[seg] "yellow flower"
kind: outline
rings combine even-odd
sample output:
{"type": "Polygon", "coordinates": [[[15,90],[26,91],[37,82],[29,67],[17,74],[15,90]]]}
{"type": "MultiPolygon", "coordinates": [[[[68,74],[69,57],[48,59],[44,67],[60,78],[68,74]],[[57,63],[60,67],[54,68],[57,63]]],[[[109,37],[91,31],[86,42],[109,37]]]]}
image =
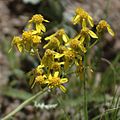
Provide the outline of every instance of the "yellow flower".
{"type": "Polygon", "coordinates": [[[28,30],[30,31],[24,31],[22,35],[22,38],[25,50],[27,50],[29,52],[34,48],[32,47],[36,47],[41,41],[41,37],[39,35],[35,34],[34,34],[32,30],[28,30]]]}
{"type": "Polygon", "coordinates": [[[23,31],[22,36],[23,41],[31,41],[33,36],[32,33],[32,31],[23,31]]]}
{"type": "Polygon", "coordinates": [[[67,42],[69,41],[69,38],[65,32],[64,29],[61,29],[59,30],[55,33],[45,38],[45,40],[49,40],[53,38],[54,37],[56,37],[62,44],[62,41],[67,42]]]}
{"type": "Polygon", "coordinates": [[[75,53],[71,50],[65,50],[64,53],[65,59],[69,61],[70,61],[74,60],[75,56],[75,53]]]}
{"type": "Polygon", "coordinates": [[[88,22],[92,28],[94,25],[92,17],[85,11],[81,8],[77,8],[75,12],[76,12],[76,15],[74,17],[72,22],[74,23],[72,24],[77,24],[79,23],[83,26],[81,27],[86,27],[88,22]]]}
{"type": "Polygon", "coordinates": [[[35,74],[38,75],[42,75],[44,71],[43,72],[44,65],[38,65],[36,69],[35,70],[35,74]]]}
{"type": "Polygon", "coordinates": [[[84,46],[83,42],[79,41],[79,40],[74,38],[74,39],[71,40],[69,44],[70,44],[70,47],[74,50],[78,52],[80,52],[80,50],[85,53],[86,53],[87,50],[86,49],[84,46]]]}
{"type": "Polygon", "coordinates": [[[98,34],[102,32],[107,29],[110,35],[114,36],[114,33],[110,26],[105,20],[101,20],[97,26],[97,28],[96,26],[97,32],[98,34]]]}
{"type": "Polygon", "coordinates": [[[45,32],[46,31],[46,27],[44,26],[43,22],[49,22],[49,21],[44,19],[44,17],[40,14],[35,14],[37,15],[33,15],[32,19],[29,20],[29,24],[34,23],[35,25],[36,31],[39,33],[41,33],[41,31],[45,32]]]}
{"type": "Polygon", "coordinates": [[[68,80],[67,78],[61,78],[59,77],[59,73],[60,72],[56,71],[53,76],[50,74],[47,81],[49,88],[56,88],[56,87],[60,88],[61,91],[66,92],[66,88],[61,84],[63,84],[69,81],[68,80]]]}
{"type": "Polygon", "coordinates": [[[58,49],[60,45],[60,44],[59,40],[55,37],[52,37],[50,40],[43,48],[52,49],[58,49]]]}
{"type": "Polygon", "coordinates": [[[54,61],[54,52],[52,50],[48,49],[45,51],[43,58],[42,56],[42,60],[41,63],[46,67],[52,68],[51,67],[54,61]]]}
{"type": "Polygon", "coordinates": [[[41,41],[41,37],[37,35],[33,35],[32,42],[35,44],[39,44],[41,41]]]}
{"type": "Polygon", "coordinates": [[[74,51],[70,50],[65,50],[63,54],[64,54],[65,61],[64,66],[65,70],[67,70],[68,69],[70,64],[74,61],[75,57],[75,55],[76,55],[74,51]]]}
{"type": "Polygon", "coordinates": [[[16,45],[19,51],[22,52],[25,50],[29,52],[31,52],[33,48],[36,48],[37,46],[41,41],[41,37],[39,35],[33,34],[33,31],[31,30],[29,31],[23,31],[22,38],[15,36],[12,41],[12,45],[16,45]]]}
{"type": "Polygon", "coordinates": [[[31,88],[33,88],[36,83],[39,83],[41,85],[47,84],[46,77],[47,79],[46,75],[40,75],[36,77],[34,82],[31,88]]]}
{"type": "Polygon", "coordinates": [[[44,65],[38,65],[38,66],[27,74],[27,75],[30,79],[29,82],[30,86],[33,86],[30,88],[33,88],[35,83],[35,80],[36,76],[42,76],[44,72],[44,71],[43,67],[44,69],[44,65]]]}
{"type": "Polygon", "coordinates": [[[24,48],[22,39],[20,37],[16,36],[15,36],[12,41],[12,46],[15,45],[16,45],[20,53],[21,52],[22,52],[24,48]]]}
{"type": "Polygon", "coordinates": [[[54,59],[58,59],[64,56],[64,54],[61,54],[52,50],[48,49],[45,51],[43,58],[42,56],[42,62],[41,60],[42,65],[46,66],[44,67],[49,67],[51,70],[53,63],[54,65],[54,59]]]}
{"type": "Polygon", "coordinates": [[[92,31],[86,27],[85,27],[83,28],[82,29],[80,35],[81,38],[80,39],[81,42],[83,42],[85,38],[89,38],[91,36],[93,38],[98,38],[98,36],[92,31]]]}
{"type": "Polygon", "coordinates": [[[53,69],[55,71],[59,71],[62,64],[63,66],[64,64],[64,62],[54,62],[52,65],[51,69],[53,69]]]}
{"type": "Polygon", "coordinates": [[[81,32],[79,33],[81,34],[79,34],[74,38],[69,41],[66,45],[70,45],[70,49],[71,47],[74,51],[79,52],[80,52],[80,50],[85,53],[86,53],[87,49],[85,48],[86,42],[89,42],[91,36],[93,38],[98,38],[96,34],[92,31],[86,27],[85,27],[83,28],[82,28],[81,32]]]}

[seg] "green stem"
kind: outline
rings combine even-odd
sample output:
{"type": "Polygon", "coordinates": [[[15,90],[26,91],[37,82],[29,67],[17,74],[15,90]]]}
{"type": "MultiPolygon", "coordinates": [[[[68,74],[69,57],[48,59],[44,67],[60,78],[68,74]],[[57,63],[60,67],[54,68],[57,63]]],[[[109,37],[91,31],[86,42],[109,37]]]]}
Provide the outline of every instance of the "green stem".
{"type": "Polygon", "coordinates": [[[76,73],[76,71],[71,71],[65,74],[66,75],[70,75],[76,73]]]}
{"type": "Polygon", "coordinates": [[[42,91],[40,91],[33,96],[26,100],[21,104],[14,110],[7,115],[0,120],[6,120],[13,116],[15,114],[19,111],[25,106],[29,103],[31,102],[39,96],[46,92],[47,90],[47,88],[43,89],[42,91]]]}
{"type": "Polygon", "coordinates": [[[90,49],[95,46],[95,45],[98,41],[98,39],[91,45],[90,45],[89,49],[90,47],[90,49]]]}
{"type": "Polygon", "coordinates": [[[40,63],[41,63],[41,58],[38,51],[39,50],[33,49],[40,63]]]}
{"type": "Polygon", "coordinates": [[[85,55],[84,58],[84,81],[83,79],[84,85],[84,114],[85,120],[88,120],[88,115],[87,104],[87,100],[86,87],[86,78],[85,73],[86,75],[86,69],[85,69],[87,62],[87,57],[86,59],[87,55],[85,55]]]}

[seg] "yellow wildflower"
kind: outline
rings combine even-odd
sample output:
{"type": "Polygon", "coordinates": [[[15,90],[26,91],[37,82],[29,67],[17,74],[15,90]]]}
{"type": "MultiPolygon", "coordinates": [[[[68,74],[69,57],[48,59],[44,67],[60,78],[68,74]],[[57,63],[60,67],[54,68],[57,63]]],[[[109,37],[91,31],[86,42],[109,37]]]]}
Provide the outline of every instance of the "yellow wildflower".
{"type": "Polygon", "coordinates": [[[75,53],[73,51],[69,50],[65,50],[64,53],[65,59],[66,59],[70,61],[74,59],[75,57],[75,53]]]}
{"type": "Polygon", "coordinates": [[[27,74],[30,79],[29,82],[30,86],[34,87],[33,86],[35,85],[32,85],[36,82],[35,81],[36,76],[40,76],[43,75],[44,71],[43,67],[44,69],[44,65],[38,65],[38,66],[27,74]]]}
{"type": "Polygon", "coordinates": [[[24,46],[27,51],[30,51],[34,48],[32,47],[36,47],[36,45],[38,45],[41,41],[41,37],[32,33],[34,32],[30,30],[31,31],[24,31],[22,35],[22,38],[24,46]]]}
{"type": "Polygon", "coordinates": [[[96,26],[97,32],[98,34],[102,32],[107,29],[110,35],[114,36],[114,33],[110,26],[105,20],[101,20],[97,26],[97,28],[96,26]]]}
{"type": "Polygon", "coordinates": [[[75,52],[71,50],[65,50],[63,54],[64,54],[65,61],[64,66],[65,70],[67,70],[69,66],[72,62],[73,60],[74,62],[75,56],[75,52]]]}
{"type": "Polygon", "coordinates": [[[59,77],[59,73],[60,72],[56,71],[53,76],[50,74],[47,81],[49,88],[56,88],[56,87],[60,88],[61,91],[66,92],[66,88],[61,84],[63,84],[69,81],[68,80],[67,78],[61,78],[59,77]]]}
{"type": "Polygon", "coordinates": [[[53,69],[55,71],[59,71],[62,64],[63,66],[64,64],[64,62],[54,62],[52,65],[51,69],[53,69]]]}
{"type": "Polygon", "coordinates": [[[32,42],[35,44],[39,44],[41,41],[41,37],[37,35],[33,35],[32,42]]]}
{"type": "Polygon", "coordinates": [[[52,68],[51,67],[54,61],[54,52],[52,50],[48,49],[45,51],[43,58],[42,56],[42,60],[41,63],[46,67],[52,68]]]}
{"type": "Polygon", "coordinates": [[[41,33],[41,31],[45,32],[46,31],[46,27],[44,26],[43,22],[49,22],[49,21],[44,19],[44,17],[40,14],[35,14],[37,15],[33,15],[33,17],[29,20],[29,24],[34,23],[35,25],[36,31],[39,33],[41,33]]]}
{"type": "Polygon", "coordinates": [[[43,85],[47,84],[46,77],[47,79],[46,75],[40,75],[36,77],[34,82],[31,88],[33,88],[36,83],[40,83],[38,84],[43,85]]]}
{"type": "Polygon", "coordinates": [[[64,45],[60,45],[59,48],[59,52],[62,53],[66,50],[67,50],[66,46],[64,45]]]}
{"type": "Polygon", "coordinates": [[[96,34],[92,31],[86,27],[82,28],[81,32],[79,33],[81,34],[79,34],[74,38],[69,41],[66,45],[70,45],[70,47],[74,50],[78,52],[81,50],[82,52],[86,53],[87,49],[86,51],[85,45],[86,43],[84,42],[88,42],[89,39],[90,41],[90,37],[94,38],[98,38],[96,34]]]}
{"type": "Polygon", "coordinates": [[[20,53],[21,52],[22,52],[24,48],[22,39],[20,37],[16,36],[15,36],[12,41],[12,46],[15,45],[16,45],[20,53]]]}
{"type": "Polygon", "coordinates": [[[69,38],[65,32],[64,29],[59,29],[57,32],[45,38],[45,40],[49,40],[53,38],[54,37],[56,37],[62,44],[62,41],[67,42],[69,41],[69,38]]]}
{"type": "Polygon", "coordinates": [[[42,75],[44,71],[43,72],[44,65],[38,65],[36,69],[35,70],[35,74],[38,75],[42,75]]]}
{"type": "Polygon", "coordinates": [[[42,62],[41,60],[42,65],[46,66],[44,67],[49,67],[51,69],[54,62],[54,59],[58,59],[64,56],[64,54],[61,54],[52,50],[48,49],[45,51],[43,58],[42,56],[42,62]]]}
{"type": "Polygon", "coordinates": [[[74,50],[78,52],[81,50],[82,52],[86,53],[87,50],[86,49],[84,46],[83,42],[82,42],[77,39],[72,39],[69,44],[70,44],[70,47],[74,50]]]}
{"type": "Polygon", "coordinates": [[[74,23],[72,24],[77,24],[79,23],[83,26],[81,27],[86,27],[88,22],[92,28],[94,25],[92,17],[85,11],[81,8],[77,8],[75,12],[76,12],[76,15],[74,17],[72,22],[74,23]]]}
{"type": "Polygon", "coordinates": [[[22,37],[23,41],[31,41],[32,39],[32,31],[23,31],[22,37]]]}
{"type": "Polygon", "coordinates": [[[91,36],[93,38],[98,38],[98,36],[92,31],[86,27],[82,28],[82,29],[80,33],[80,38],[81,36],[80,41],[83,42],[85,38],[89,38],[91,36]]]}
{"type": "Polygon", "coordinates": [[[55,37],[52,37],[50,40],[43,48],[52,49],[58,49],[60,45],[60,44],[59,40],[55,37]]]}

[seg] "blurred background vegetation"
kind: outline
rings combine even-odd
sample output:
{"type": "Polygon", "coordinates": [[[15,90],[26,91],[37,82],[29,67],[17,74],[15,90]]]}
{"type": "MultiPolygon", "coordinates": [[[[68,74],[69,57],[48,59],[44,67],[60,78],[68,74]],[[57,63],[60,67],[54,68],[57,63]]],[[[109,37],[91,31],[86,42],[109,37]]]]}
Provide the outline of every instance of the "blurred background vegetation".
{"type": "MultiPolygon", "coordinates": [[[[11,41],[14,35],[20,35],[26,24],[29,18],[34,14],[39,13],[43,15],[46,19],[50,21],[50,24],[47,24],[47,31],[45,34],[46,36],[51,34],[55,32],[58,28],[64,28],[69,36],[72,37],[80,30],[80,26],[73,26],[71,22],[71,18],[73,17],[75,8],[79,6],[86,10],[94,19],[96,24],[99,20],[104,19],[111,25],[116,34],[114,38],[113,38],[106,33],[103,38],[90,52],[88,56],[88,63],[93,70],[92,74],[89,68],[88,69],[87,91],[88,109],[89,120],[95,119],[99,120],[101,116],[101,120],[107,119],[110,120],[120,120],[120,113],[119,109],[117,109],[102,116],[101,115],[110,109],[114,108],[119,108],[120,102],[119,98],[120,94],[120,31],[120,14],[119,16],[120,8],[120,0],[56,0],[0,0],[0,117],[1,117],[8,113],[18,106],[22,101],[27,99],[35,93],[35,91],[31,90],[28,84],[28,79],[25,74],[34,68],[34,67],[38,65],[38,61],[37,58],[34,58],[27,54],[21,54],[15,49],[10,53],[8,53],[10,46],[11,41]]],[[[70,75],[70,80],[67,86],[68,91],[67,94],[64,94],[59,91],[51,95],[48,93],[43,96],[42,100],[36,100],[40,103],[50,104],[54,104],[58,103],[57,96],[60,100],[60,104],[56,108],[48,110],[35,107],[34,103],[25,107],[22,111],[18,112],[14,117],[13,120],[66,120],[67,118],[71,120],[84,120],[83,109],[83,91],[82,82],[78,79],[74,79],[74,75],[70,75]]]]}

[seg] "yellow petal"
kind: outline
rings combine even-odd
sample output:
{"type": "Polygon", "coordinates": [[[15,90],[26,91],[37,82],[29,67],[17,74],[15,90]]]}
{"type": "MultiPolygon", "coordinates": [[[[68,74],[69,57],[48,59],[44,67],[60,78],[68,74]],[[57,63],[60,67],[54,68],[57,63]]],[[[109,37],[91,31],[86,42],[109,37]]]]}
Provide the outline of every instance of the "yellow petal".
{"type": "Polygon", "coordinates": [[[80,20],[80,16],[78,15],[76,15],[73,19],[73,24],[77,24],[79,21],[80,20]]]}
{"type": "Polygon", "coordinates": [[[46,28],[41,22],[40,27],[41,25],[41,30],[44,32],[46,32],[46,28]]]}
{"type": "Polygon", "coordinates": [[[88,21],[92,28],[94,25],[94,24],[93,20],[91,16],[88,16],[88,21]]]}
{"type": "Polygon", "coordinates": [[[83,44],[79,44],[80,49],[81,49],[85,54],[87,50],[86,49],[83,44]]]}
{"type": "Polygon", "coordinates": [[[17,44],[17,47],[20,53],[21,52],[23,51],[23,46],[21,44],[17,44]]]}
{"type": "Polygon", "coordinates": [[[98,37],[93,31],[89,30],[89,35],[93,38],[98,38],[98,37]]]}
{"type": "Polygon", "coordinates": [[[68,79],[66,78],[62,78],[61,80],[60,78],[60,83],[63,83],[61,84],[68,82],[68,79]]]}
{"type": "Polygon", "coordinates": [[[77,60],[75,60],[75,65],[78,66],[79,66],[79,64],[77,60]]]}
{"type": "Polygon", "coordinates": [[[36,24],[36,29],[39,34],[41,31],[41,25],[40,24],[36,24]]]}
{"type": "Polygon", "coordinates": [[[22,42],[22,39],[18,36],[14,36],[13,40],[12,41],[12,45],[22,42]]]}
{"type": "Polygon", "coordinates": [[[52,75],[50,73],[48,77],[50,79],[52,79],[52,75]]]}
{"type": "Polygon", "coordinates": [[[49,40],[57,34],[53,34],[45,38],[45,40],[49,40]]]}
{"type": "Polygon", "coordinates": [[[50,22],[48,20],[44,20],[46,22],[50,22]]]}
{"type": "Polygon", "coordinates": [[[85,38],[85,36],[82,36],[80,39],[80,44],[82,44],[84,42],[85,38]]]}
{"type": "Polygon", "coordinates": [[[45,49],[50,45],[48,44],[47,44],[42,47],[45,49]]]}
{"type": "Polygon", "coordinates": [[[62,37],[64,42],[70,41],[69,40],[69,39],[67,35],[65,34],[64,33],[62,37]]]}
{"type": "Polygon", "coordinates": [[[115,34],[109,25],[108,24],[107,29],[110,35],[114,36],[115,34]]]}
{"type": "Polygon", "coordinates": [[[54,77],[58,77],[59,73],[57,70],[54,74],[54,77]]]}
{"type": "Polygon", "coordinates": [[[65,93],[66,92],[66,88],[62,85],[61,85],[58,87],[62,90],[61,91],[65,93]]]}
{"type": "Polygon", "coordinates": [[[32,19],[28,21],[28,23],[32,23],[34,21],[32,19]]]}
{"type": "Polygon", "coordinates": [[[36,31],[38,30],[32,30],[32,35],[36,35],[38,33],[40,33],[36,31]]]}
{"type": "Polygon", "coordinates": [[[64,56],[64,54],[56,53],[55,54],[55,58],[60,58],[64,56]]]}
{"type": "Polygon", "coordinates": [[[66,62],[61,62],[58,64],[62,65],[66,62]]]}
{"type": "Polygon", "coordinates": [[[77,39],[78,40],[79,39],[81,35],[79,34],[73,39],[77,39]]]}

